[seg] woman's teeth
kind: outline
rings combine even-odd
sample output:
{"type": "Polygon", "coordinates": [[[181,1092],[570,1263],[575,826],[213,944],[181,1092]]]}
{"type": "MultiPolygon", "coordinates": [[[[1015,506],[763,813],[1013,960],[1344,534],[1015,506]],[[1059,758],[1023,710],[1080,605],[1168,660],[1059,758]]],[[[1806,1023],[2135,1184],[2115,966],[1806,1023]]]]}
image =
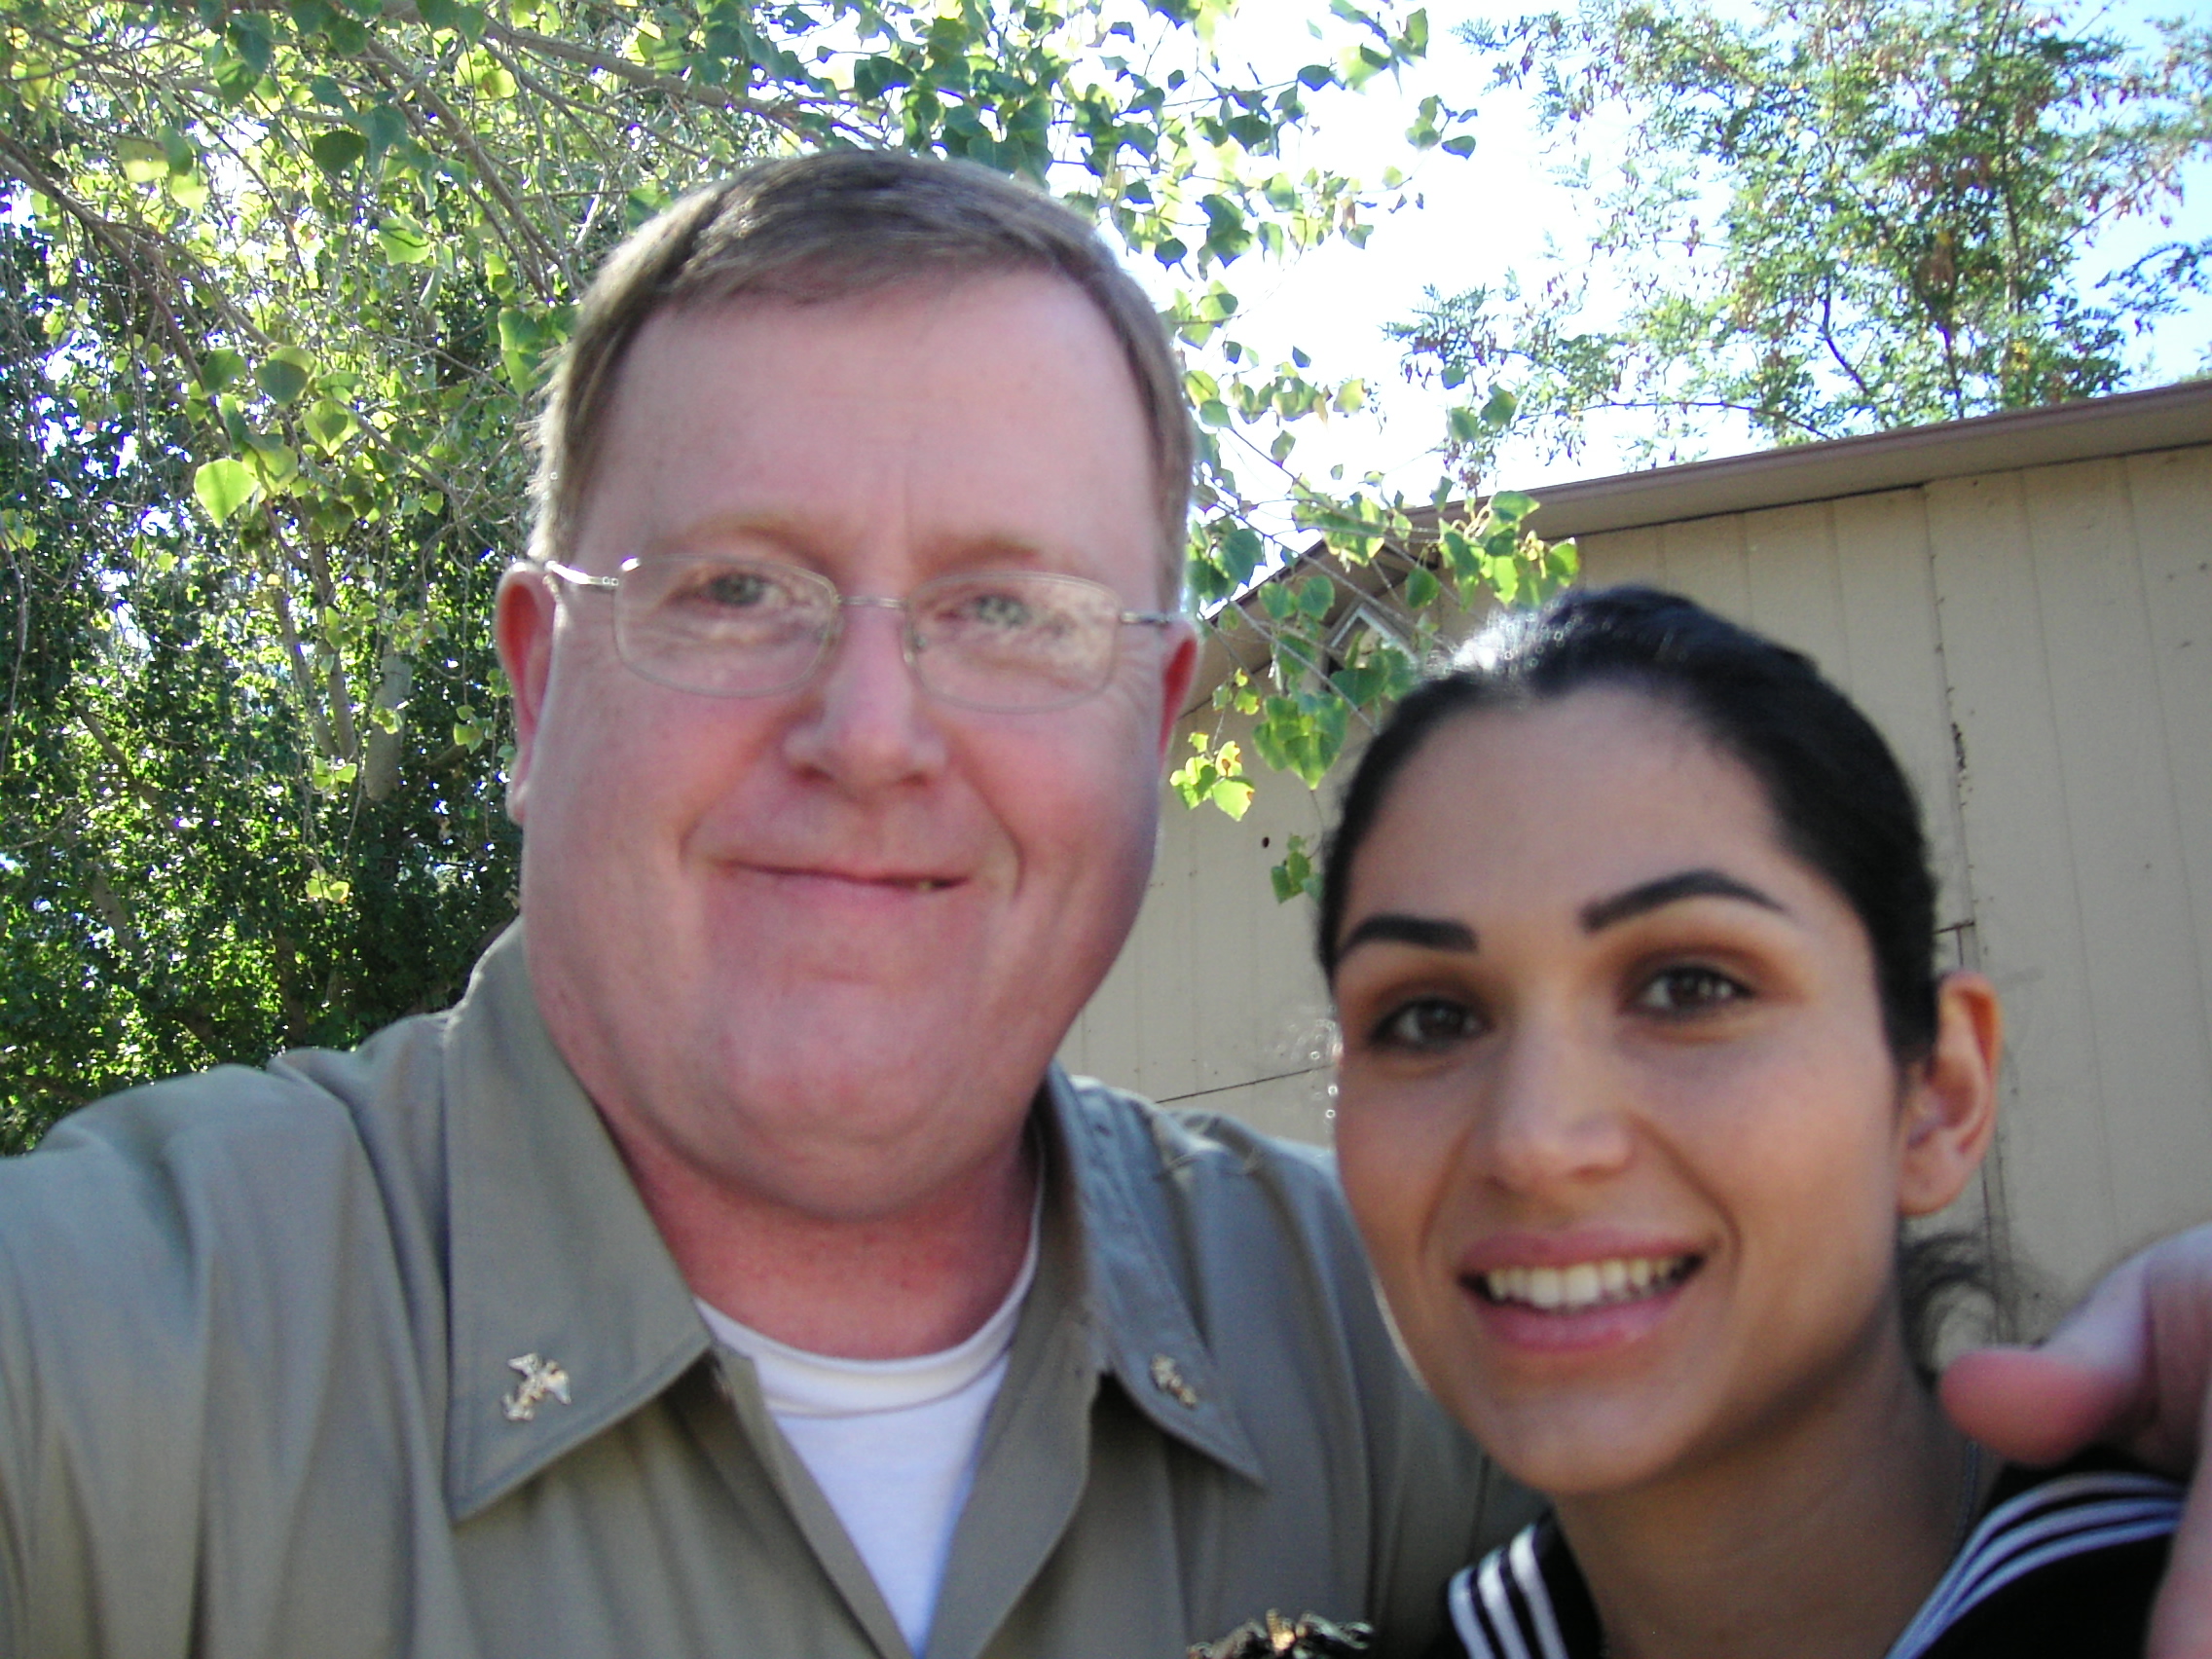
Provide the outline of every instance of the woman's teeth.
{"type": "Polygon", "coordinates": [[[1653,1258],[1614,1258],[1555,1267],[1507,1267],[1475,1275],[1482,1293],[1490,1302],[1529,1305],[1544,1311],[1572,1311],[1628,1301],[1670,1288],[1686,1277],[1699,1259],[1692,1254],[1653,1258]]]}

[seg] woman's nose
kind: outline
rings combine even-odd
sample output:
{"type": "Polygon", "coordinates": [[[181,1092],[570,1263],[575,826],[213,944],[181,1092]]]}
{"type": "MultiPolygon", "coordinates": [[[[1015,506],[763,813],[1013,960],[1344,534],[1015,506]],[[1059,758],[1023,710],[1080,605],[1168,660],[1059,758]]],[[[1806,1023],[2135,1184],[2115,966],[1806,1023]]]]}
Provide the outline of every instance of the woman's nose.
{"type": "Polygon", "coordinates": [[[1627,1164],[1634,1142],[1628,1114],[1622,1109],[1621,1081],[1602,1046],[1577,1033],[1565,1015],[1540,1014],[1514,1024],[1487,1083],[1479,1141],[1490,1177],[1508,1190],[1530,1194],[1613,1173],[1627,1164]]]}

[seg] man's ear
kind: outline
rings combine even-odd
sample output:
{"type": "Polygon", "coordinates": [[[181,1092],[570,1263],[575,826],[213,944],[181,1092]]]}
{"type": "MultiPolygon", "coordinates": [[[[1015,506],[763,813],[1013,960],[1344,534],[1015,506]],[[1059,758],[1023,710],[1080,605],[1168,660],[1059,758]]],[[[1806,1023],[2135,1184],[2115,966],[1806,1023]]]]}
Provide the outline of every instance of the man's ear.
{"type": "Polygon", "coordinates": [[[1996,990],[1982,974],[1960,972],[1946,976],[1938,986],[1936,1044],[1929,1057],[1913,1069],[1905,1093],[1899,1130],[1899,1207],[1904,1215],[1921,1216],[1940,1210],[1958,1196],[1986,1154],[1995,1127],[1998,1070],[2004,1024],[1996,990]]]}
{"type": "Polygon", "coordinates": [[[1168,626],[1162,667],[1162,692],[1158,746],[1160,765],[1163,774],[1168,768],[1175,728],[1181,717],[1195,676],[1199,648],[1197,631],[1189,621],[1178,621],[1168,626]]]}
{"type": "Polygon", "coordinates": [[[519,566],[510,568],[501,578],[496,599],[495,637],[498,657],[512,688],[515,723],[515,756],[509,770],[506,810],[518,825],[524,822],[535,741],[545,703],[559,606],[549,578],[535,569],[519,566]]]}

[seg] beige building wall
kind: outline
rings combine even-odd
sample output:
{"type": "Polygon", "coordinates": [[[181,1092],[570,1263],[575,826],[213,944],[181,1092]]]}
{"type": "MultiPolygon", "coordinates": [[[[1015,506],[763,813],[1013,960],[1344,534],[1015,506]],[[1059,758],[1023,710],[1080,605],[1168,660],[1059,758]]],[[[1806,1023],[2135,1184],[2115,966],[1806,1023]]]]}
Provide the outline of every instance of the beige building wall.
{"type": "MultiPolygon", "coordinates": [[[[1810,652],[1880,723],[1920,787],[1938,871],[1947,955],[1993,975],[2009,1017],[2003,1125],[1982,1187],[1966,1207],[2064,1297],[2143,1238],[2212,1215],[2212,443],[1927,481],[1908,487],[1582,535],[1583,571],[1595,584],[1642,579],[1675,588],[1810,652]]],[[[1243,822],[1168,803],[1153,885],[1130,946],[1067,1041],[1065,1063],[1174,1103],[1231,1112],[1277,1133],[1324,1141],[1328,1109],[1324,996],[1309,953],[1309,903],[1275,904],[1266,873],[1293,832],[1314,841],[1334,795],[1254,768],[1259,793],[1243,822]]]]}

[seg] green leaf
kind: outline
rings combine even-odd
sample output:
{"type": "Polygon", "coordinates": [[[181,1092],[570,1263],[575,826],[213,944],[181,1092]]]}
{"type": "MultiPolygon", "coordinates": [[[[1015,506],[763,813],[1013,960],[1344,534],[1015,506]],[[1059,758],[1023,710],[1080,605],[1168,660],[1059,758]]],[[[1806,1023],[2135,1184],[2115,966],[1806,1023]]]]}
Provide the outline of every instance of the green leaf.
{"type": "Polygon", "coordinates": [[[376,105],[361,113],[360,126],[372,157],[380,157],[407,136],[407,123],[403,112],[387,103],[376,105]]]}
{"type": "Polygon", "coordinates": [[[239,380],[246,371],[246,361],[240,352],[225,348],[216,348],[206,352],[201,360],[200,384],[210,394],[219,392],[239,380]]]}
{"type": "Polygon", "coordinates": [[[1287,840],[1285,858],[1271,868],[1271,882],[1278,903],[1287,903],[1317,888],[1317,875],[1305,837],[1293,833],[1287,840]]]}
{"type": "Polygon", "coordinates": [[[394,212],[384,220],[377,233],[379,242],[387,257],[395,264],[410,265],[424,263],[433,257],[434,250],[428,234],[424,227],[405,214],[394,212]]]}
{"type": "Polygon", "coordinates": [[[1463,159],[1472,156],[1477,146],[1477,140],[1471,135],[1461,134],[1444,140],[1440,146],[1443,151],[1456,157],[1463,159]]]}
{"type": "Polygon", "coordinates": [[[326,454],[334,454],[360,430],[359,422],[351,410],[341,404],[326,399],[316,403],[306,415],[304,424],[311,437],[326,454]]]}
{"type": "Polygon", "coordinates": [[[252,472],[239,460],[223,458],[203,463],[195,472],[192,485],[195,498],[216,526],[221,526],[260,492],[252,472]]]}
{"type": "Polygon", "coordinates": [[[1441,585],[1435,575],[1424,566],[1416,566],[1409,574],[1405,587],[1406,604],[1417,611],[1424,610],[1436,601],[1441,592],[1441,585]]]}
{"type": "Polygon", "coordinates": [[[264,15],[240,12],[229,18],[226,32],[231,47],[258,77],[268,72],[273,56],[274,33],[270,19],[264,15]]]}
{"type": "Polygon", "coordinates": [[[362,134],[350,129],[338,128],[323,132],[309,140],[309,152],[319,168],[332,176],[341,175],[357,166],[368,152],[368,141],[362,134]]]}
{"type": "Polygon", "coordinates": [[[278,404],[290,404],[305,392],[312,375],[313,361],[304,350],[295,347],[282,347],[272,352],[255,370],[256,383],[264,393],[278,404]]]}
{"type": "Polygon", "coordinates": [[[1223,567],[1236,586],[1240,587],[1250,580],[1265,555],[1265,544],[1258,533],[1247,526],[1237,525],[1228,530],[1219,539],[1217,550],[1223,567]]]}
{"type": "Polygon", "coordinates": [[[276,491],[297,474],[299,458],[278,436],[255,433],[249,435],[242,459],[264,491],[276,491]]]}
{"type": "Polygon", "coordinates": [[[116,158],[127,179],[135,184],[151,184],[165,178],[170,170],[166,147],[157,142],[140,136],[126,136],[116,141],[116,158]]]}
{"type": "Polygon", "coordinates": [[[1538,504],[1534,498],[1519,492],[1503,491],[1492,497],[1488,502],[1489,510],[1493,518],[1508,524],[1515,524],[1535,510],[1538,504]]]}

